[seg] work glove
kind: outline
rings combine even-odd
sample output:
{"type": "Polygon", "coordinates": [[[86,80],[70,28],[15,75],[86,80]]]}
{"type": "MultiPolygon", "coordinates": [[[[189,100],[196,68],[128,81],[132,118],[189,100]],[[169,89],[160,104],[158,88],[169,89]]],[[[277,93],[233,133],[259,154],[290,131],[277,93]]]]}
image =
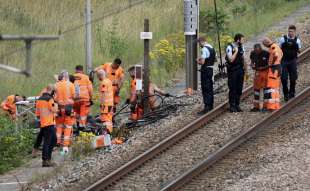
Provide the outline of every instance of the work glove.
{"type": "Polygon", "coordinates": [[[130,103],[130,99],[129,98],[127,99],[126,100],[125,104],[129,104],[130,103]]]}

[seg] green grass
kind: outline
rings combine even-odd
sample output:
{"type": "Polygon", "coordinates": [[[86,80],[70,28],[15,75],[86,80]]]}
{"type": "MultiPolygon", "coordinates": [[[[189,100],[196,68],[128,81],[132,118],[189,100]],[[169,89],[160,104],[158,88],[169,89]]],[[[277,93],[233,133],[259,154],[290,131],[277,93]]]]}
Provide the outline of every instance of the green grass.
{"type": "MultiPolygon", "coordinates": [[[[111,62],[117,55],[123,59],[123,68],[127,68],[142,61],[143,57],[143,42],[139,38],[139,34],[143,29],[143,18],[150,18],[150,29],[154,34],[154,38],[151,42],[152,46],[160,40],[173,33],[183,32],[183,0],[147,0],[144,4],[137,6],[93,24],[93,65],[97,66],[105,62],[111,62]]],[[[11,94],[17,93],[29,96],[38,94],[44,86],[53,81],[53,74],[58,73],[64,68],[72,72],[75,65],[85,63],[84,42],[84,30],[81,28],[73,32],[67,33],[60,40],[52,42],[39,42],[33,48],[33,76],[29,78],[0,70],[0,100],[11,94]]],[[[1,34],[58,34],[59,30],[63,32],[73,27],[83,23],[84,0],[22,0],[0,0],[0,15],[3,19],[0,28],[1,34]]],[[[230,16],[227,33],[231,34],[241,32],[250,37],[258,33],[303,5],[310,2],[309,0],[295,0],[291,1],[283,0],[218,0],[218,6],[230,16]],[[244,13],[234,16],[233,11],[240,7],[246,8],[244,13]]],[[[130,0],[92,0],[93,19],[119,7],[126,7],[130,0]]],[[[160,85],[166,85],[172,75],[158,65],[153,65],[152,70],[152,80],[160,85]]],[[[0,59],[0,63],[7,63],[13,66],[24,67],[25,52],[20,52],[0,59]]],[[[23,42],[0,42],[0,55],[24,46],[23,42]]],[[[201,1],[201,10],[213,7],[213,0],[201,1]]],[[[121,93],[124,97],[128,90],[128,80],[121,93]]]]}
{"type": "MultiPolygon", "coordinates": [[[[125,69],[142,61],[143,57],[143,41],[139,39],[140,32],[143,31],[143,22],[144,18],[150,18],[150,30],[154,33],[154,38],[152,44],[167,35],[182,30],[182,11],[183,2],[176,0],[161,0],[160,2],[153,0],[146,0],[146,3],[132,8],[113,16],[100,21],[93,24],[93,44],[94,52],[93,65],[96,66],[106,62],[111,62],[117,55],[123,59],[123,66],[125,69]],[[112,46],[107,37],[109,33],[113,33],[113,37],[119,40],[112,46]],[[110,50],[123,44],[125,45],[126,49],[120,52],[110,50]]],[[[3,71],[0,72],[1,88],[0,97],[3,98],[9,94],[16,93],[30,95],[35,95],[39,93],[41,89],[49,83],[53,81],[52,75],[59,72],[63,69],[73,72],[74,66],[78,64],[84,64],[85,59],[84,48],[84,30],[82,28],[74,32],[66,33],[62,39],[52,42],[41,42],[34,46],[33,51],[33,75],[30,79],[3,71]]],[[[19,0],[12,1],[0,0],[0,9],[5,11],[0,11],[0,16],[5,18],[0,27],[1,34],[58,34],[58,31],[65,31],[83,22],[84,0],[43,0],[39,2],[33,0],[17,1],[19,0]]],[[[117,0],[113,1],[92,0],[93,19],[99,17],[111,10],[128,5],[129,0],[117,0]]],[[[24,67],[24,53],[17,53],[1,60],[0,63],[8,63],[13,66],[24,67]]],[[[5,42],[0,44],[0,55],[11,50],[23,46],[23,43],[5,42]]]]}
{"type": "Polygon", "coordinates": [[[250,9],[246,14],[242,16],[237,18],[237,22],[230,22],[229,27],[228,33],[233,34],[236,32],[240,32],[247,36],[248,38],[260,33],[261,32],[273,24],[280,21],[284,17],[289,15],[297,9],[302,6],[310,2],[309,0],[301,0],[289,1],[283,0],[276,0],[270,1],[262,0],[258,2],[260,2],[261,6],[256,12],[254,8],[248,8],[250,9]]]}

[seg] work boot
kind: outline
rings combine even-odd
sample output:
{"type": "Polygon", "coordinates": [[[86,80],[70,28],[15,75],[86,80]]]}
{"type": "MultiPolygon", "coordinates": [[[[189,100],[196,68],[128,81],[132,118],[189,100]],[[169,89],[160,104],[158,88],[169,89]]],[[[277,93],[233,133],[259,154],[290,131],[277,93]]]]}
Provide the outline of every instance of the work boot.
{"type": "Polygon", "coordinates": [[[199,115],[203,115],[207,113],[213,109],[214,108],[209,107],[205,107],[203,110],[197,113],[199,115]]]}
{"type": "Polygon", "coordinates": [[[254,108],[251,109],[250,112],[259,112],[261,110],[259,109],[254,107],[254,108]]]}
{"type": "Polygon", "coordinates": [[[235,106],[230,106],[229,110],[231,113],[235,113],[238,112],[235,106]]]}
{"type": "Polygon", "coordinates": [[[48,160],[48,161],[52,167],[56,167],[57,165],[58,164],[52,161],[53,160],[48,160]]]}
{"type": "Polygon", "coordinates": [[[289,101],[289,95],[285,94],[287,95],[284,95],[284,100],[285,102],[289,101]]]}
{"type": "Polygon", "coordinates": [[[33,148],[32,153],[32,158],[36,158],[39,154],[39,149],[33,148]]]}
{"type": "Polygon", "coordinates": [[[62,146],[61,143],[56,143],[55,147],[59,147],[58,148],[62,146]]]}
{"type": "Polygon", "coordinates": [[[294,93],[290,93],[289,95],[289,99],[291,99],[295,97],[295,94],[294,93]]]}
{"type": "Polygon", "coordinates": [[[275,111],[273,110],[264,108],[260,111],[264,113],[269,113],[275,111]]]}
{"type": "Polygon", "coordinates": [[[237,112],[243,112],[239,105],[238,105],[235,107],[237,112]]]}
{"type": "Polygon", "coordinates": [[[56,163],[54,163],[50,160],[43,160],[42,163],[42,167],[52,167],[56,166],[56,163]]]}

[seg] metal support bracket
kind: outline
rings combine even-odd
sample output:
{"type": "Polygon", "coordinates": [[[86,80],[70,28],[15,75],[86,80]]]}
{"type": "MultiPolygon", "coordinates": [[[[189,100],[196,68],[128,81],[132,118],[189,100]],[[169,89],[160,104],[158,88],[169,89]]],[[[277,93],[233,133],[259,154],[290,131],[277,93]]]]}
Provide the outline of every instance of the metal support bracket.
{"type": "Polygon", "coordinates": [[[32,36],[18,35],[17,35],[0,35],[0,41],[12,41],[21,40],[25,42],[26,53],[25,68],[24,70],[7,65],[3,64],[0,64],[0,69],[16,73],[24,75],[29,78],[32,72],[32,57],[31,53],[32,46],[32,42],[36,40],[46,41],[47,40],[57,40],[61,37],[57,36],[41,35],[32,36]]]}

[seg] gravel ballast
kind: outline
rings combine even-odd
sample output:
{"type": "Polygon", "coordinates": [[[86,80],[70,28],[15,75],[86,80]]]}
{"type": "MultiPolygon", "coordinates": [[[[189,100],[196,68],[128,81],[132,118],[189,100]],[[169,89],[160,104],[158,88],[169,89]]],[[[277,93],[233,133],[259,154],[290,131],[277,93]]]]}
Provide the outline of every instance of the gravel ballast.
{"type": "MultiPolygon", "coordinates": [[[[57,173],[57,178],[53,178],[49,181],[43,183],[35,184],[33,188],[48,188],[52,190],[80,190],[95,181],[111,172],[121,165],[124,164],[133,158],[173,133],[196,118],[196,112],[201,109],[201,99],[200,92],[196,92],[192,97],[187,97],[179,100],[178,103],[185,103],[190,105],[179,110],[175,115],[150,125],[133,130],[129,139],[125,144],[113,146],[111,151],[99,150],[91,156],[87,157],[81,161],[75,162],[66,162],[61,172],[57,173]]],[[[209,152],[211,152],[218,148],[224,141],[237,134],[243,127],[239,123],[252,123],[251,119],[241,114],[225,114],[226,116],[214,126],[214,131],[209,131],[213,128],[208,126],[208,132],[200,133],[197,134],[197,142],[193,141],[189,141],[187,151],[181,148],[175,151],[174,155],[166,157],[176,160],[186,151],[191,152],[193,149],[189,146],[190,144],[195,145],[204,142],[204,144],[210,146],[209,152]],[[234,129],[235,126],[242,128],[234,129]],[[221,135],[216,133],[222,131],[221,135]],[[205,142],[201,140],[211,141],[209,142],[205,142]]],[[[226,85],[222,93],[216,95],[215,100],[216,104],[218,104],[225,100],[227,96],[226,85]]],[[[242,103],[242,109],[249,110],[252,106],[250,97],[246,102],[242,103]]],[[[158,178],[158,182],[162,183],[171,177],[164,176],[163,178],[154,176],[154,179],[158,178]]],[[[249,41],[247,50],[247,54],[255,41],[249,41]]],[[[203,156],[193,156],[192,163],[200,159],[203,156]]],[[[280,25],[282,26],[281,31],[286,31],[288,23],[280,25]]],[[[305,12],[299,10],[300,14],[295,15],[294,19],[296,20],[299,15],[305,12]]],[[[164,168],[167,168],[174,165],[172,162],[164,168]]],[[[304,30],[303,35],[307,35],[308,30],[304,30]]],[[[152,169],[149,169],[148,173],[152,173],[152,169]]],[[[183,170],[176,171],[176,175],[183,170]]],[[[225,79],[222,84],[226,83],[225,79]]],[[[300,10],[308,9],[309,7],[300,10]]],[[[302,26],[297,24],[297,26],[302,26]]]]}

